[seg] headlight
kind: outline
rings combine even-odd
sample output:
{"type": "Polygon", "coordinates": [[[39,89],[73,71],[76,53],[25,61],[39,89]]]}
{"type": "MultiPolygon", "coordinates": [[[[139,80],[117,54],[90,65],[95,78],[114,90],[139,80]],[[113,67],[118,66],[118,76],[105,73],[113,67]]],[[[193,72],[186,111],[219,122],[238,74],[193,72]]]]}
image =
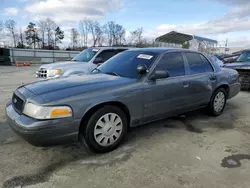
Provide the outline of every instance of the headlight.
{"type": "Polygon", "coordinates": [[[62,71],[61,69],[56,69],[52,70],[48,70],[48,74],[47,72],[48,76],[48,77],[52,77],[61,75],[62,71]]]}
{"type": "Polygon", "coordinates": [[[26,104],[25,104],[23,112],[24,114],[35,119],[52,119],[59,118],[72,117],[72,111],[70,107],[66,106],[59,106],[49,107],[39,106],[32,103],[28,103],[26,104]]]}

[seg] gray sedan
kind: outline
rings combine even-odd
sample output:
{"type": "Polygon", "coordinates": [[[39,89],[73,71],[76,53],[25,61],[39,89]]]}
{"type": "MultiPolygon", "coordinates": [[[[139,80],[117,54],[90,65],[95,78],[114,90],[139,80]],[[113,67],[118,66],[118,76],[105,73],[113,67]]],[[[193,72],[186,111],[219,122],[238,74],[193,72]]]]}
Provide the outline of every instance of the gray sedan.
{"type": "Polygon", "coordinates": [[[220,115],[223,111],[227,100],[237,95],[240,90],[240,85],[238,81],[238,73],[234,70],[221,68],[217,64],[210,62],[206,56],[197,52],[181,49],[155,48],[147,48],[143,49],[134,49],[123,52],[115,56],[94,70],[88,75],[81,74],[41,81],[25,85],[19,88],[14,92],[12,100],[6,106],[7,119],[10,126],[16,133],[33,145],[41,146],[73,142],[78,140],[87,143],[90,149],[96,152],[107,152],[112,150],[118,146],[124,138],[129,127],[133,127],[150,122],[177,115],[182,114],[188,111],[206,107],[211,115],[216,116],[220,115]]]}

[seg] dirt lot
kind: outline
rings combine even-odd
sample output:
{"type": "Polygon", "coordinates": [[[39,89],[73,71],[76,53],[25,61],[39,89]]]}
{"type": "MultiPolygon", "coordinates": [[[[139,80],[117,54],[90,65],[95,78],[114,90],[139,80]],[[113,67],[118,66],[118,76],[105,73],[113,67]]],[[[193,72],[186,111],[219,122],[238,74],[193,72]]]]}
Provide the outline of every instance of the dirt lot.
{"type": "Polygon", "coordinates": [[[107,154],[94,154],[89,152],[77,143],[69,145],[45,148],[39,148],[31,146],[18,137],[10,130],[5,122],[4,115],[4,107],[6,103],[11,97],[13,90],[21,84],[30,82],[36,79],[34,73],[36,67],[0,67],[0,91],[1,93],[0,104],[0,178],[1,186],[5,188],[14,187],[44,188],[57,187],[84,187],[88,188],[95,187],[117,187],[121,188],[144,187],[150,187],[155,188],[164,187],[168,188],[173,187],[177,188],[186,187],[205,187],[209,188],[214,187],[226,188],[231,187],[249,187],[250,181],[249,177],[250,171],[250,119],[249,115],[250,105],[250,93],[242,92],[235,98],[229,101],[227,106],[223,115],[217,118],[210,117],[201,112],[193,112],[184,117],[170,119],[141,127],[131,130],[125,143],[115,151],[107,154]]]}

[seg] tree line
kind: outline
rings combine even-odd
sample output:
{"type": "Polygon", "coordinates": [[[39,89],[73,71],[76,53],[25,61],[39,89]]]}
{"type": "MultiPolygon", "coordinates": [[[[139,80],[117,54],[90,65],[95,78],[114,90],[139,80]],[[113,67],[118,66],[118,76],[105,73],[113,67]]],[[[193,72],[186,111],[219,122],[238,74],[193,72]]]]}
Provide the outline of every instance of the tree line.
{"type": "MultiPolygon", "coordinates": [[[[126,34],[126,29],[122,25],[118,24],[113,21],[109,21],[103,24],[98,21],[94,21],[86,19],[79,21],[78,28],[74,28],[70,29],[70,42],[67,50],[73,50],[85,48],[89,46],[114,46],[129,45],[139,47],[144,47],[149,45],[146,40],[143,36],[144,31],[143,28],[139,28],[130,32],[126,34]]],[[[4,30],[12,41],[13,47],[20,48],[28,48],[51,49],[59,49],[60,43],[62,43],[65,38],[65,32],[60,28],[56,22],[49,18],[41,20],[35,23],[31,21],[25,29],[17,29],[17,23],[13,20],[0,21],[0,32],[4,30]]]]}
{"type": "Polygon", "coordinates": [[[29,48],[50,49],[57,49],[58,47],[57,45],[63,41],[64,37],[64,31],[62,31],[60,27],[52,20],[48,18],[47,19],[38,21],[37,23],[30,22],[26,28],[24,29],[20,28],[19,30],[17,27],[17,23],[13,20],[0,21],[0,31],[6,30],[5,31],[12,41],[13,47],[20,48],[29,48]]]}

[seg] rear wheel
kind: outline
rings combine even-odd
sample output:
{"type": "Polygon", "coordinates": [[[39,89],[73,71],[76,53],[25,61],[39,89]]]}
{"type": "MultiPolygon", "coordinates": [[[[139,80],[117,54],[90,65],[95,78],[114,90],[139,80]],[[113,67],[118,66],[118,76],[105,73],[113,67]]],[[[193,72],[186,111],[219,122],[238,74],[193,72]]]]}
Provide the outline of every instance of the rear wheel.
{"type": "Polygon", "coordinates": [[[101,108],[96,111],[90,118],[82,135],[83,135],[83,139],[85,139],[86,143],[91,150],[95,152],[102,152],[100,153],[112,151],[114,149],[119,145],[125,136],[127,131],[128,123],[128,121],[126,116],[124,112],[119,108],[115,106],[109,106],[109,105],[101,108]]]}
{"type": "Polygon", "coordinates": [[[239,80],[241,84],[241,89],[246,91],[250,90],[250,73],[249,71],[237,70],[239,73],[239,80]]]}
{"type": "Polygon", "coordinates": [[[225,107],[226,103],[227,94],[225,89],[221,88],[220,88],[216,90],[211,98],[208,108],[209,114],[215,116],[220,116],[223,111],[225,107]]]}

